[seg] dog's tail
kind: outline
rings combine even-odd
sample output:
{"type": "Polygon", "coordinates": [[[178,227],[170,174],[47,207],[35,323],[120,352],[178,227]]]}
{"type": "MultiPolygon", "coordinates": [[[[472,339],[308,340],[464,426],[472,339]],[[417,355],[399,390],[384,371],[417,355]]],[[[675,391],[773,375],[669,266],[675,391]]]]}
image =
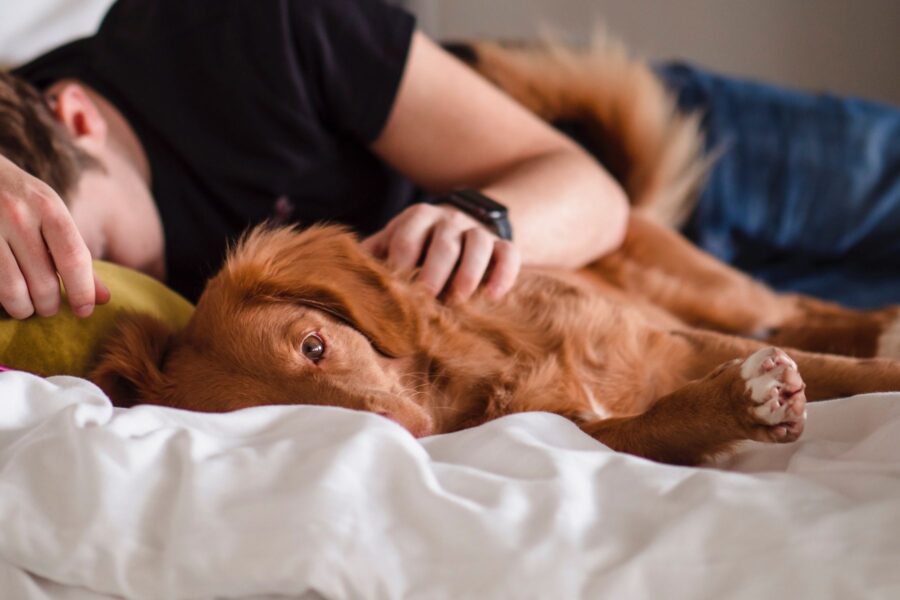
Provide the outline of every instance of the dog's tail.
{"type": "Polygon", "coordinates": [[[675,227],[682,225],[693,208],[698,191],[714,158],[705,154],[699,115],[679,113],[674,98],[645,63],[630,56],[621,44],[600,31],[586,50],[576,50],[551,41],[531,45],[505,45],[492,42],[449,43],[445,47],[533,112],[572,136],[589,150],[622,184],[634,209],[661,223],[675,227]]]}

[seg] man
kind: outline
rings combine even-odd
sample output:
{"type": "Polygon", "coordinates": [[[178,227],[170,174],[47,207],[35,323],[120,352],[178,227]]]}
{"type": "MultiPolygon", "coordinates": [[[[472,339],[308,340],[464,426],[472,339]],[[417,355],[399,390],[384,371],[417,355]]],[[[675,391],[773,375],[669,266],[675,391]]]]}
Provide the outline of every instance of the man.
{"type": "Polygon", "coordinates": [[[0,304],[15,318],[56,313],[59,303],[58,271],[76,314],[85,316],[109,295],[91,275],[90,255],[146,271],[193,299],[222,259],[227,243],[252,224],[266,220],[307,223],[324,219],[344,222],[367,236],[366,247],[401,271],[421,264],[420,280],[436,294],[444,292],[449,300],[464,300],[481,284],[490,296],[501,297],[513,284],[520,264],[578,266],[616,248],[624,234],[628,206],[620,186],[582,150],[486,84],[414,29],[412,16],[374,0],[193,0],[122,0],[112,7],[96,36],[63,47],[16,71],[43,92],[48,109],[62,130],[47,125],[39,102],[28,103],[28,93],[5,90],[6,102],[0,102],[0,123],[34,112],[17,137],[0,139],[0,152],[26,168],[29,162],[68,162],[70,174],[47,186],[2,159],[0,165],[0,276],[0,304]],[[503,239],[505,224],[477,218],[452,196],[434,204],[420,203],[466,186],[507,207],[515,242],[503,239]]]}

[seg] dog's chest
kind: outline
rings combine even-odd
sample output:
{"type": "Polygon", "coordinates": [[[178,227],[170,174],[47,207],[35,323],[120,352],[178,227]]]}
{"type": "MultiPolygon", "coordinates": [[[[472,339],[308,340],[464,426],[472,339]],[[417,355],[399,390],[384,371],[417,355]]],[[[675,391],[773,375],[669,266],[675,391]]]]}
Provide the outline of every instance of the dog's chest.
{"type": "Polygon", "coordinates": [[[533,388],[522,393],[558,398],[553,402],[562,402],[574,412],[582,413],[582,418],[604,418],[641,412],[643,408],[659,391],[661,379],[657,377],[659,369],[666,369],[657,358],[650,360],[646,352],[655,347],[661,332],[640,309],[565,278],[533,274],[517,287],[510,318],[526,329],[531,352],[517,354],[510,365],[516,379],[533,388]]]}

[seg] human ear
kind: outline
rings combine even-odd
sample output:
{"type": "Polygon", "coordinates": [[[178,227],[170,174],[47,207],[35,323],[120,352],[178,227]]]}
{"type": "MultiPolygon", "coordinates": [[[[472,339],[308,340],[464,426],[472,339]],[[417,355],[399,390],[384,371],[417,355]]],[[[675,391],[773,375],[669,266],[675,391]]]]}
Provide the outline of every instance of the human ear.
{"type": "Polygon", "coordinates": [[[98,151],[106,143],[107,135],[107,122],[96,104],[84,87],[77,83],[71,82],[64,82],[54,87],[48,100],[50,107],[59,123],[71,134],[75,141],[87,151],[98,151]]]}

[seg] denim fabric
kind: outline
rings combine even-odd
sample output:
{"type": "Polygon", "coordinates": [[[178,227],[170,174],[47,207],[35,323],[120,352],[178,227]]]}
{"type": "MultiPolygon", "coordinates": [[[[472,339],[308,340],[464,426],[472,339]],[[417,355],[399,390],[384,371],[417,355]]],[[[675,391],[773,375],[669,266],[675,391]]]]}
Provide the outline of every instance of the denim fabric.
{"type": "Polygon", "coordinates": [[[681,108],[703,111],[708,150],[722,152],[700,197],[697,208],[685,228],[686,235],[705,250],[781,290],[798,291],[864,308],[900,302],[900,108],[859,100],[803,93],[717,75],[683,64],[658,65],[657,72],[678,97],[681,108]]]}

